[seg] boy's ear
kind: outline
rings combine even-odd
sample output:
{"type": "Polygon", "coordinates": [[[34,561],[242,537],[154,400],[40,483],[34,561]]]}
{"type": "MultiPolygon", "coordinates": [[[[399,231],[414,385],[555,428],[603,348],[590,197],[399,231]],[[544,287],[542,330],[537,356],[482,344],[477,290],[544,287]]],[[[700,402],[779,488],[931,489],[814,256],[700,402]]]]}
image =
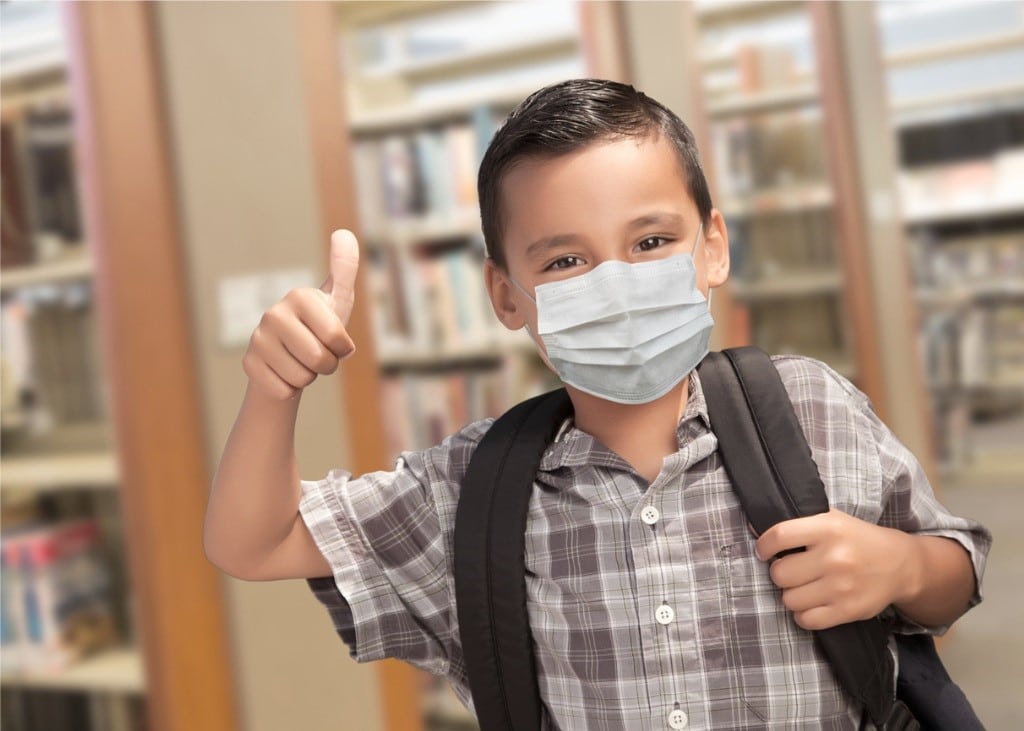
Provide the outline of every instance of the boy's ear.
{"type": "Polygon", "coordinates": [[[505,327],[511,330],[517,330],[523,327],[527,321],[525,315],[517,305],[512,286],[507,273],[498,266],[491,257],[486,257],[484,264],[484,278],[492,306],[496,315],[505,327]]]}
{"type": "Polygon", "coordinates": [[[730,264],[728,232],[724,218],[718,208],[713,208],[705,235],[704,255],[705,259],[705,269],[709,288],[721,286],[728,279],[730,264]]]}

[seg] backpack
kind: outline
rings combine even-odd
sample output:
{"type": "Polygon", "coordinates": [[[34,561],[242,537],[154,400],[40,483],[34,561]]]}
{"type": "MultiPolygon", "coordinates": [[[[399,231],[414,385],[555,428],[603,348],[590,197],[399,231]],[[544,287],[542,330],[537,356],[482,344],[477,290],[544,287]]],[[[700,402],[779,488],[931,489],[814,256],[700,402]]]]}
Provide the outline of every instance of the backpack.
{"type": "MultiPolygon", "coordinates": [[[[541,705],[526,604],[525,565],[525,528],[530,495],[541,456],[573,408],[564,387],[519,403],[496,420],[477,446],[462,482],[454,535],[454,565],[457,611],[463,652],[476,713],[482,731],[528,731],[540,728],[541,705]]],[[[720,456],[748,519],[758,535],[779,521],[828,511],[827,496],[802,429],[775,366],[764,351],[750,346],[709,353],[698,367],[713,432],[718,436],[720,456]]],[[[888,648],[889,629],[878,617],[814,632],[841,686],[856,699],[875,726],[886,731],[926,729],[968,731],[984,728],[960,688],[948,677],[930,635],[896,635],[900,670],[893,695],[894,662],[888,648]]]]}

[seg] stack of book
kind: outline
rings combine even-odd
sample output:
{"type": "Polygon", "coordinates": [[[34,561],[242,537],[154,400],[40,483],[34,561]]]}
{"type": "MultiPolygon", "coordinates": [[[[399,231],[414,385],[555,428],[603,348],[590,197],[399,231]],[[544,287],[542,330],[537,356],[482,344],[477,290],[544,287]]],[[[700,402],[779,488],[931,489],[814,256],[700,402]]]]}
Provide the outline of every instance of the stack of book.
{"type": "Polygon", "coordinates": [[[457,431],[470,422],[487,417],[497,416],[515,402],[540,393],[556,385],[554,377],[540,366],[520,358],[504,358],[497,367],[458,370],[444,369],[425,372],[406,371],[385,375],[382,379],[382,412],[389,415],[385,423],[385,437],[390,457],[396,457],[405,449],[423,449],[440,443],[443,438],[457,431]]]}
{"type": "Polygon", "coordinates": [[[118,641],[112,602],[110,577],[100,554],[100,531],[96,520],[86,518],[5,531],[0,550],[3,565],[2,660],[4,673],[43,675],[59,673],[84,656],[118,641]]]}
{"type": "Polygon", "coordinates": [[[456,221],[474,215],[477,203],[476,172],[478,142],[475,130],[469,122],[461,122],[404,133],[392,133],[383,137],[361,140],[355,145],[354,158],[355,174],[359,192],[360,218],[367,237],[377,239],[391,232],[390,225],[403,219],[424,219],[435,222],[456,221]]]}
{"type": "Polygon", "coordinates": [[[8,397],[3,406],[3,423],[5,431],[34,424],[35,436],[44,437],[42,433],[62,425],[96,423],[107,420],[107,396],[95,323],[91,287],[88,282],[72,282],[58,285],[40,285],[18,290],[0,305],[2,325],[3,394],[8,397]]]}
{"type": "Polygon", "coordinates": [[[822,121],[820,109],[810,107],[781,112],[730,119],[714,126],[712,139],[715,168],[720,176],[720,193],[727,198],[740,197],[763,189],[821,183],[825,178],[825,166],[822,121]]]}
{"type": "Polygon", "coordinates": [[[71,116],[67,106],[58,106],[51,109],[35,109],[9,125],[5,122],[2,135],[3,199],[2,234],[0,244],[4,268],[54,259],[66,255],[68,249],[81,250],[82,233],[74,174],[74,157],[71,116]]]}
{"type": "Polygon", "coordinates": [[[387,362],[389,353],[414,351],[440,353],[492,344],[501,333],[487,296],[482,274],[482,256],[478,248],[462,243],[447,248],[427,247],[411,251],[392,245],[382,245],[371,251],[368,276],[376,341],[383,360],[387,362]]]}

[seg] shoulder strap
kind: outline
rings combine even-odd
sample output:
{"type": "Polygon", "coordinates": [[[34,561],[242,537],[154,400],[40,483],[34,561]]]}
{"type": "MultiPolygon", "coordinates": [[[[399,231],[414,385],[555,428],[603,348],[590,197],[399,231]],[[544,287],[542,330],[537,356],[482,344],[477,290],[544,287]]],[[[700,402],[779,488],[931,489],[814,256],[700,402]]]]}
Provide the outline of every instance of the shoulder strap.
{"type": "MultiPolygon", "coordinates": [[[[720,457],[751,523],[758,535],[779,521],[828,511],[827,496],[811,452],[784,385],[768,354],[756,347],[744,347],[708,354],[698,369],[713,431],[718,437],[720,457]]],[[[905,708],[894,699],[894,663],[887,648],[888,632],[880,620],[875,618],[815,632],[841,685],[862,704],[875,726],[886,729],[905,728],[914,723],[905,708]]]]}
{"type": "Polygon", "coordinates": [[[572,404],[564,388],[519,403],[495,421],[476,448],[461,484],[454,534],[454,568],[457,610],[461,642],[477,718],[483,731],[527,731],[540,728],[541,705],[526,602],[525,573],[525,530],[530,497],[542,455],[565,418],[572,414],[572,404]]]}

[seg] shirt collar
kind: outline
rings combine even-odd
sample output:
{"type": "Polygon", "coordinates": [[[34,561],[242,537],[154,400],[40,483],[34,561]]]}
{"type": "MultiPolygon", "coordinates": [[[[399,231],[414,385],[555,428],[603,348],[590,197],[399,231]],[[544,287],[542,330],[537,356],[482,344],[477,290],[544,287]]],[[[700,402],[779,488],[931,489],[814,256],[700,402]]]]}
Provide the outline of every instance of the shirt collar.
{"type": "MultiPolygon", "coordinates": [[[[594,458],[596,445],[593,437],[575,427],[573,418],[569,416],[563,421],[553,441],[542,457],[539,467],[541,471],[550,471],[563,467],[585,466],[594,458]]],[[[707,406],[697,369],[690,372],[689,391],[687,403],[676,429],[678,443],[680,448],[694,437],[695,420],[710,432],[710,423],[707,406]]],[[[609,458],[614,457],[626,464],[616,455],[609,455],[599,460],[603,463],[609,463],[609,458]]]]}

